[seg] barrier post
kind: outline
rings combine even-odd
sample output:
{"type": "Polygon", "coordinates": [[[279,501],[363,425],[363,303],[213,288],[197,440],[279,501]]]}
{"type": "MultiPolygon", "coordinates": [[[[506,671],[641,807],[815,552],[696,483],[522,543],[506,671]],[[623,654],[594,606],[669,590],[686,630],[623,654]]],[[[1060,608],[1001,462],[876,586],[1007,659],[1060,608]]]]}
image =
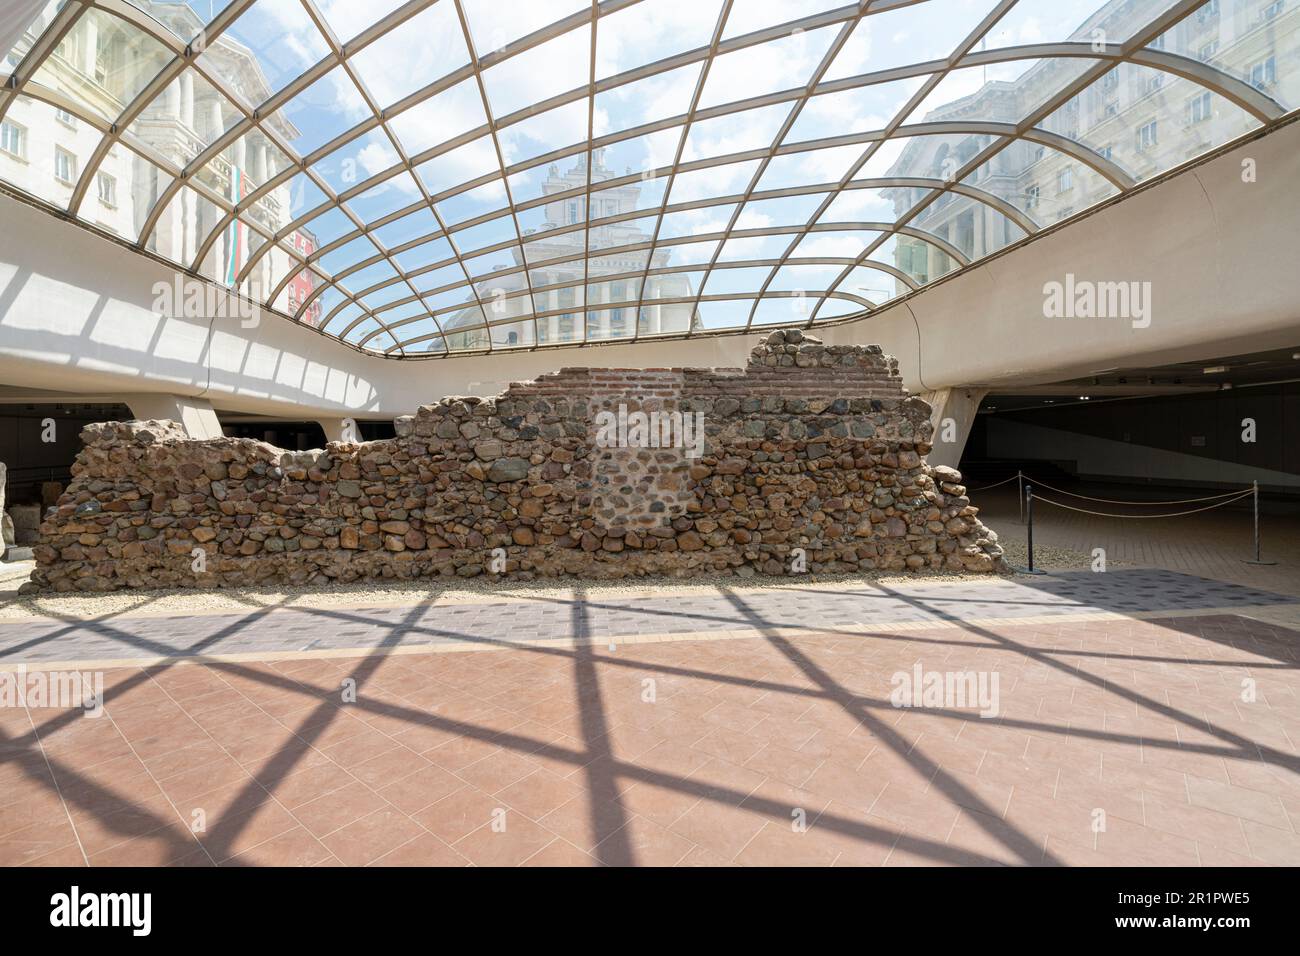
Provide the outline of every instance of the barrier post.
{"type": "Polygon", "coordinates": [[[1262,560],[1261,553],[1261,543],[1259,521],[1259,497],[1258,480],[1252,481],[1254,558],[1244,563],[1267,566],[1276,564],[1276,562],[1262,560]]]}
{"type": "Polygon", "coordinates": [[[1044,574],[1045,572],[1035,569],[1034,562],[1033,519],[1033,497],[1032,484],[1025,484],[1025,514],[1027,521],[1027,556],[1028,564],[1027,573],[1034,575],[1044,574]]]}
{"type": "Polygon", "coordinates": [[[1018,503],[1020,514],[1020,522],[1023,526],[1025,522],[1024,495],[1024,479],[1023,472],[1018,470],[1017,476],[1018,494],[1018,503]]]}

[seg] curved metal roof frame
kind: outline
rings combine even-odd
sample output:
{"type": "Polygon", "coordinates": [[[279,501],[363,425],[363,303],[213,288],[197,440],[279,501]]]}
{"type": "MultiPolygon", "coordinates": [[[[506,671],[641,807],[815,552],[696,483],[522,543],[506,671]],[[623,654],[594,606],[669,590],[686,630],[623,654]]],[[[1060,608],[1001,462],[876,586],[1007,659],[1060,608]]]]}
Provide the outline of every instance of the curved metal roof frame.
{"type": "MultiPolygon", "coordinates": [[[[1181,77],[1220,96],[1267,127],[1288,112],[1257,88],[1209,64],[1146,46],[1204,4],[1204,0],[1176,0],[1121,44],[1067,41],[975,50],[982,38],[1022,0],[998,0],[949,57],[830,81],[823,78],[861,20],[925,0],[865,0],[724,40],[734,0],[723,0],[710,43],[597,81],[597,38],[602,19],[647,0],[592,0],[589,6],[494,51],[478,54],[462,0],[411,0],[379,19],[346,44],[340,43],[313,0],[298,0],[329,49],[324,57],[257,106],[250,106],[198,57],[256,2],[232,0],[188,43],[126,0],[68,0],[14,69],[0,92],[0,118],[22,96],[68,111],[104,133],[76,183],[66,212],[76,215],[100,166],[116,143],[136,152],[172,178],[144,219],[135,245],[144,251],[167,206],[188,186],[222,212],[215,225],[203,238],[186,270],[197,276],[214,242],[236,220],[264,240],[239,270],[234,287],[243,295],[254,268],[273,247],[294,264],[261,301],[271,309],[285,286],[307,269],[321,281],[291,317],[298,322],[330,288],[342,296],[317,329],[358,349],[383,336],[382,355],[404,357],[409,346],[441,339],[444,351],[420,358],[493,351],[497,347],[489,331],[486,349],[449,350],[440,317],[476,306],[483,322],[455,328],[460,333],[532,321],[534,347],[538,347],[538,320],[565,311],[536,309],[535,291],[582,287],[585,294],[568,312],[643,307],[648,276],[700,271],[704,278],[692,296],[653,299],[656,304],[689,303],[692,316],[703,301],[753,300],[743,329],[752,328],[761,300],[793,295],[770,287],[786,265],[843,265],[843,270],[826,289],[800,294],[817,298],[806,323],[812,325],[830,298],[862,304],[864,311],[834,318],[840,322],[876,309],[877,303],[838,288],[858,268],[880,269],[914,291],[917,282],[897,267],[869,259],[892,238],[906,234],[942,249],[962,269],[970,263],[952,244],[911,224],[945,194],[958,194],[991,208],[1031,236],[1039,228],[1025,209],[963,180],[1016,141],[1035,141],[1095,170],[1124,194],[1137,184],[1126,171],[1087,145],[1036,125],[1122,62],[1181,77]],[[112,123],[33,78],[80,18],[93,8],[112,15],[162,44],[173,58],[134,95],[112,123]],[[1018,122],[905,122],[929,94],[955,69],[1021,60],[1074,57],[1095,62],[1018,122]],[[453,6],[470,59],[465,65],[381,110],[352,63],[353,56],[437,3],[453,6]],[[805,86],[702,108],[700,102],[714,61],[721,55],[822,27],[838,28],[805,86]],[[179,168],[127,130],[185,69],[192,69],[239,110],[240,118],[179,168]],[[588,83],[495,119],[483,72],[586,24],[591,27],[588,83]],[[659,205],[603,218],[589,216],[593,182],[590,150],[681,127],[671,165],[598,182],[601,189],[653,178],[666,180],[659,205]],[[923,76],[924,81],[883,129],[787,144],[785,139],[812,97],[923,76]],[[282,106],[337,67],[345,71],[372,115],[302,157],[269,122],[282,106]],[[702,64],[686,113],[596,137],[595,95],[696,63],[702,64]],[[944,180],[907,176],[854,178],[886,142],[918,136],[983,133],[992,140],[944,180]],[[476,86],[487,123],[411,156],[390,127],[391,119],[470,78],[476,86]],[[700,121],[780,104],[793,104],[769,147],[683,162],[691,127],[700,121]],[[235,202],[213,191],[193,175],[254,129],[291,160],[284,169],[235,202]],[[508,166],[500,132],[556,107],[587,100],[587,138],[581,142],[508,166]],[[865,149],[838,181],[767,190],[757,188],[773,158],[858,143],[865,149]],[[314,168],[313,163],[377,129],[399,161],[338,194],[314,168]],[[821,222],[832,201],[846,190],[889,187],[924,188],[926,194],[891,223],[821,222]],[[493,275],[522,275],[523,288],[504,293],[503,299],[527,299],[528,311],[491,321],[467,259],[518,248],[520,263],[493,275]],[[415,167],[489,135],[499,168],[432,195],[415,167]],[[515,204],[510,177],[573,156],[587,157],[585,186],[515,204]],[[301,174],[326,198],[271,234],[244,211],[301,174]],[[755,169],[743,192],[669,204],[677,174],[755,161],[755,169]],[[582,255],[543,260],[546,266],[582,260],[582,279],[535,286],[529,244],[583,231],[582,255]],[[804,224],[756,229],[737,228],[743,211],[752,200],[825,194],[804,224]],[[419,189],[419,200],[365,223],[348,202],[403,173],[419,189]],[[881,232],[856,257],[794,256],[801,241],[812,232],[865,229],[881,232]],[[449,226],[435,204],[500,179],[507,205],[449,226]],[[707,234],[660,239],[665,216],[673,212],[733,206],[725,229],[707,234]],[[297,229],[336,209],[354,228],[305,256],[282,242],[297,229]],[[525,235],[519,213],[572,196],[583,200],[583,221],[525,235]],[[780,257],[719,261],[727,238],[791,235],[780,257]],[[654,216],[649,241],[592,250],[592,228],[654,216]],[[768,267],[767,279],[752,293],[707,294],[708,280],[715,270],[768,267]],[[421,209],[432,213],[438,230],[387,248],[372,233],[421,209]],[[509,215],[514,237],[463,252],[456,234],[509,215]],[[657,250],[703,241],[717,241],[708,263],[654,267],[657,250]],[[639,279],[636,300],[585,305],[591,281],[639,279]],[[330,275],[319,262],[322,258],[363,236],[376,252],[330,275]],[[439,238],[446,241],[453,255],[416,269],[402,268],[395,257],[439,238]],[[591,258],[645,251],[645,266],[629,272],[592,276],[591,258]],[[413,280],[454,264],[465,278],[422,292],[413,280]],[[396,276],[355,291],[343,282],[383,262],[396,276]],[[464,288],[466,301],[436,310],[424,297],[464,288]],[[410,292],[374,308],[364,298],[396,284],[410,292]],[[360,312],[338,334],[326,331],[333,320],[352,305],[360,312]],[[427,321],[437,330],[402,340],[396,330],[427,321]],[[417,303],[423,312],[385,322],[382,315],[417,303]],[[355,343],[346,337],[367,321],[376,325],[355,343]]],[[[685,337],[738,331],[733,327],[685,331],[685,337]]]]}

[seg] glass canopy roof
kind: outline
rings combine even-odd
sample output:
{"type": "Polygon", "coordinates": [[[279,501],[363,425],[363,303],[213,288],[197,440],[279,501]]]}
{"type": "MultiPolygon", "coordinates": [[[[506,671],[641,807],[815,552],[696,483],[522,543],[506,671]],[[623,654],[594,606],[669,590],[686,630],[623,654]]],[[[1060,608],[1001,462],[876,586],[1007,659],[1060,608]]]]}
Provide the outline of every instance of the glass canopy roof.
{"type": "Polygon", "coordinates": [[[1300,103],[1300,0],[871,0],[839,6],[819,0],[208,0],[8,0],[0,22],[0,183],[362,350],[400,359],[834,322],[862,315],[1237,138],[1285,119],[1300,103]]]}

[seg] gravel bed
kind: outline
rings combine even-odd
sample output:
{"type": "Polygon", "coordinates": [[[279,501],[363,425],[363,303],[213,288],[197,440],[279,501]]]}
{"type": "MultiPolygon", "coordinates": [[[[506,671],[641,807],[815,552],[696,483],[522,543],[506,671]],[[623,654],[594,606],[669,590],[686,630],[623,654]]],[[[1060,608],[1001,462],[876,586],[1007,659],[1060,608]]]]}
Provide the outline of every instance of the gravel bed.
{"type": "MultiPolygon", "coordinates": [[[[0,621],[39,618],[89,619],[114,615],[151,614],[198,614],[247,612],[274,606],[351,607],[424,603],[480,603],[582,594],[595,598],[666,596],[708,593],[722,587],[741,592],[835,584],[950,583],[972,582],[984,576],[957,572],[888,572],[806,576],[797,580],[727,575],[700,575],[686,580],[663,577],[577,582],[565,578],[528,581],[500,581],[489,578],[425,578],[407,581],[340,583],[290,587],[284,586],[215,589],[126,590],[121,592],[18,596],[17,588],[28,580],[33,561],[0,564],[0,621]]],[[[1036,568],[1049,571],[1088,570],[1093,560],[1090,553],[1067,548],[1036,545],[1036,568]]],[[[1015,577],[1028,564],[1025,542],[1008,537],[1000,540],[1008,570],[1004,576],[1015,577]]],[[[1111,560],[1107,568],[1130,567],[1130,563],[1111,560]]]]}

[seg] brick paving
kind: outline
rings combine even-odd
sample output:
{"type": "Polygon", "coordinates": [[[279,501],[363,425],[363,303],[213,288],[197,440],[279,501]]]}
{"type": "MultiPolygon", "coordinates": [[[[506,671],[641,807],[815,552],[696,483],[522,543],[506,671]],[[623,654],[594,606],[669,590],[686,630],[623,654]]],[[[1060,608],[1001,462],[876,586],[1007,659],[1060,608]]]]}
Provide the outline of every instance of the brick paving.
{"type": "Polygon", "coordinates": [[[1104,612],[1123,614],[1294,605],[1293,597],[1164,570],[1126,569],[1106,573],[1066,572],[1039,577],[979,578],[964,582],[919,580],[902,584],[798,584],[743,591],[720,590],[638,597],[593,597],[558,587],[554,597],[464,603],[362,608],[270,608],[234,614],[117,616],[77,621],[33,620],[0,624],[0,664],[74,661],[152,660],[200,656],[257,656],[298,652],[384,649],[496,647],[529,643],[616,642],[645,637],[709,637],[775,628],[796,632],[855,631],[898,625],[1066,616],[1104,612]]]}
{"type": "MultiPolygon", "coordinates": [[[[107,670],[104,717],[53,707],[0,707],[0,864],[527,865],[1300,864],[1298,632],[1231,613],[1143,620],[1117,618],[923,624],[904,632],[788,632],[760,624],[754,637],[602,646],[542,646],[454,653],[368,653],[220,663],[177,662],[107,670]],[[998,716],[981,718],[970,700],[917,709],[892,706],[893,676],[922,671],[998,674],[998,716]]],[[[737,613],[756,619],[749,595],[731,595],[737,613]]]]}

